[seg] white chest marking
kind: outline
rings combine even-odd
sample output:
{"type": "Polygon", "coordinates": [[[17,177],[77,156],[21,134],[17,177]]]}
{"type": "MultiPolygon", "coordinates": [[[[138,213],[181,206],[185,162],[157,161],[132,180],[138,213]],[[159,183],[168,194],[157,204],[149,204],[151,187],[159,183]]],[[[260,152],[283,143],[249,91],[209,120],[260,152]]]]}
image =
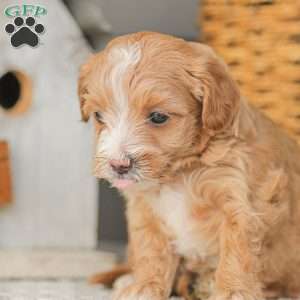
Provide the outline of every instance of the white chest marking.
{"type": "Polygon", "coordinates": [[[175,190],[169,187],[164,187],[161,191],[160,195],[157,199],[153,199],[153,209],[172,231],[175,237],[173,242],[176,250],[180,255],[188,257],[206,257],[206,242],[201,238],[201,234],[197,228],[197,223],[195,219],[193,219],[189,210],[189,201],[183,190],[175,190]]]}

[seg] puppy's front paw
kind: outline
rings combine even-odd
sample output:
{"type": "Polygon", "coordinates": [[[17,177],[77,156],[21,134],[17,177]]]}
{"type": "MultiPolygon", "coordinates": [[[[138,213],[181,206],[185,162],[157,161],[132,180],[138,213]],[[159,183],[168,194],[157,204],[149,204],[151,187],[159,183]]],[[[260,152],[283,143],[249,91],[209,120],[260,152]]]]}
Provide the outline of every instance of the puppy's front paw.
{"type": "Polygon", "coordinates": [[[125,274],[127,275],[123,275],[117,279],[113,285],[113,289],[116,290],[124,289],[125,288],[134,282],[134,279],[132,274],[125,274]]]}
{"type": "Polygon", "coordinates": [[[164,290],[159,284],[150,282],[151,283],[142,283],[144,284],[138,283],[130,284],[130,285],[124,288],[118,290],[114,292],[112,299],[113,300],[166,300],[167,298],[165,294],[164,290]]]}

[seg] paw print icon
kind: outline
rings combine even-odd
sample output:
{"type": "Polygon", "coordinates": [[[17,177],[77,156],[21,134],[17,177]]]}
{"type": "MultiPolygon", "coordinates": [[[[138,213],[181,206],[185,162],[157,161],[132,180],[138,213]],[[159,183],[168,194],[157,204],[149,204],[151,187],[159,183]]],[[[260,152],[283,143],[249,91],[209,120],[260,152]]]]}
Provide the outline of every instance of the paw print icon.
{"type": "Polygon", "coordinates": [[[9,34],[11,35],[11,45],[14,47],[18,47],[24,44],[26,44],[32,47],[38,46],[39,42],[39,35],[43,33],[44,33],[45,29],[43,25],[41,24],[36,24],[35,18],[31,17],[27,17],[25,21],[22,17],[16,17],[13,23],[10,23],[5,26],[5,31],[9,34]]]}

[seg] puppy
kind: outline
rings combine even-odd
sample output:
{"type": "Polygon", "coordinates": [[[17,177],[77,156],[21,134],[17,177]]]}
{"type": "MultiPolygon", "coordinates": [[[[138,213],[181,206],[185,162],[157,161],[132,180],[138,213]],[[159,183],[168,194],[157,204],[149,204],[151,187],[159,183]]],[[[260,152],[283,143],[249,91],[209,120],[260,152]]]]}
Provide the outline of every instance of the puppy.
{"type": "Polygon", "coordinates": [[[262,299],[266,297],[284,295],[294,297],[300,295],[300,150],[298,145],[263,115],[246,102],[224,64],[208,46],[157,33],[145,32],[123,36],[115,39],[101,52],[92,57],[81,69],[79,84],[80,105],[84,122],[92,115],[96,133],[95,167],[94,172],[97,177],[106,179],[126,197],[130,255],[129,260],[134,280],[115,292],[113,300],[164,300],[170,295],[176,272],[182,258],[200,274],[214,269],[214,288],[210,299],[262,299]]]}

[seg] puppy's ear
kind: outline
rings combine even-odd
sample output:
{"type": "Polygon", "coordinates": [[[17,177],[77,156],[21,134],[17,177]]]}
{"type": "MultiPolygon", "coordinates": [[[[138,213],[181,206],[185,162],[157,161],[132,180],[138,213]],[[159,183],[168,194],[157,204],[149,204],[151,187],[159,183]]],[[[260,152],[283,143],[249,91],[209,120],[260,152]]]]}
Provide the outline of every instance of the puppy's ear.
{"type": "Polygon", "coordinates": [[[190,77],[189,81],[191,86],[191,92],[196,99],[202,103],[202,126],[212,132],[218,132],[230,126],[238,112],[240,100],[240,94],[237,85],[230,75],[225,64],[219,59],[209,47],[198,43],[191,42],[193,53],[188,73],[190,77]]]}
{"type": "Polygon", "coordinates": [[[78,84],[78,93],[80,104],[80,108],[82,121],[83,121],[87,122],[89,118],[89,114],[86,110],[86,96],[88,95],[88,91],[87,88],[90,74],[93,66],[95,62],[95,55],[94,55],[89,58],[87,62],[83,64],[80,68],[78,84]]]}

